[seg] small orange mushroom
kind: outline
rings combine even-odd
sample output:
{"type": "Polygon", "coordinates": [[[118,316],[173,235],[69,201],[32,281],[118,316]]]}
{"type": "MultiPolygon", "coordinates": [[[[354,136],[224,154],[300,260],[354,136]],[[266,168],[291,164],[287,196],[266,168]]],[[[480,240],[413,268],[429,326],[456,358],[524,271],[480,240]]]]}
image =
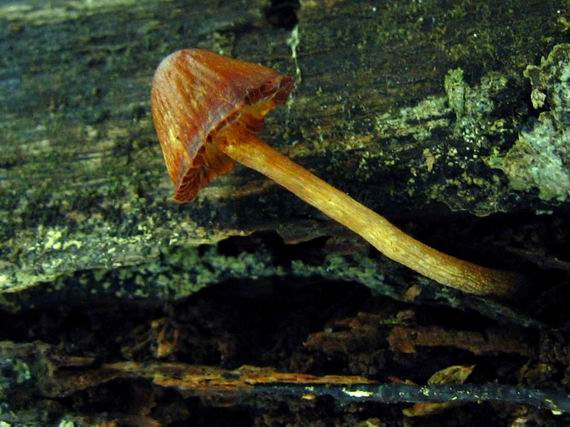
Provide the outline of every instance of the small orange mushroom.
{"type": "Polygon", "coordinates": [[[164,59],[155,72],[151,94],[152,116],[169,174],[175,186],[175,201],[188,203],[214,177],[227,173],[232,169],[236,161],[265,175],[303,200],[361,236],[386,256],[437,282],[472,294],[508,296],[516,290],[520,278],[517,274],[483,267],[440,252],[407,235],[384,218],[322,180],[269,146],[257,137],[256,133],[263,125],[264,116],[277,106],[284,103],[293,88],[292,78],[260,65],[233,59],[200,49],[186,49],[175,52],[164,59]]]}

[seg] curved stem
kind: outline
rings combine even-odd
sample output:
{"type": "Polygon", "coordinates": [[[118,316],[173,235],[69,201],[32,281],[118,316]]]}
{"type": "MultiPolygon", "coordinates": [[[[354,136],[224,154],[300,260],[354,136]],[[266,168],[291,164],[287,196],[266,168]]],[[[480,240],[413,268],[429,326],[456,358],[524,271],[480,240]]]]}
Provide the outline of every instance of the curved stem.
{"type": "Polygon", "coordinates": [[[516,290],[520,277],[515,273],[491,269],[468,262],[443,253],[420,242],[396,227],[383,217],[359,203],[346,194],[336,189],[277,151],[246,130],[236,132],[235,125],[231,132],[225,132],[217,142],[220,149],[233,159],[267,176],[328,216],[342,224],[361,236],[386,256],[441,284],[455,288],[471,294],[484,295],[508,296],[516,290]]]}

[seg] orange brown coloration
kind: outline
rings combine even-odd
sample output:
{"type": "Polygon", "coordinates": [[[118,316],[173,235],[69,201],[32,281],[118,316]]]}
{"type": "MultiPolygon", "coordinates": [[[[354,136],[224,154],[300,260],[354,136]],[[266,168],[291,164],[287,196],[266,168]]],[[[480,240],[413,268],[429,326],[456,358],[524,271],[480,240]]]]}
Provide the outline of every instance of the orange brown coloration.
{"type": "Polygon", "coordinates": [[[179,202],[189,202],[196,196],[199,190],[215,177],[231,171],[235,162],[219,150],[217,144],[207,143],[223,127],[230,129],[236,121],[254,131],[261,129],[264,115],[286,100],[293,86],[293,79],[263,66],[232,59],[199,49],[186,49],[171,54],[162,61],[155,73],[151,94],[151,105],[155,128],[162,148],[167,169],[176,189],[174,199],[179,202]]]}
{"type": "Polygon", "coordinates": [[[271,110],[285,101],[293,87],[293,79],[262,66],[224,57],[204,50],[186,49],[172,54],[162,61],[154,76],[151,98],[153,119],[169,173],[176,189],[175,200],[185,202],[192,200],[201,188],[215,177],[229,172],[236,161],[267,176],[328,216],[357,233],[388,257],[437,282],[472,294],[508,296],[516,290],[520,277],[512,273],[490,269],[442,253],[418,241],[397,228],[384,218],[328,184],[266,144],[255,135],[262,126],[264,117],[271,110]]]}

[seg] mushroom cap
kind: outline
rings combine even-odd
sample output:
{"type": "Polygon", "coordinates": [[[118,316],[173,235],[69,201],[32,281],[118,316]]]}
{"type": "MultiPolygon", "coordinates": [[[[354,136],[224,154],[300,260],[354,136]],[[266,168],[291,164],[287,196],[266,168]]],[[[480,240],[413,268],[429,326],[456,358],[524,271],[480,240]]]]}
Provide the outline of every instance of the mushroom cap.
{"type": "Polygon", "coordinates": [[[154,125],[163,153],[168,172],[175,187],[174,200],[182,203],[191,201],[210,180],[233,169],[234,162],[216,146],[216,136],[222,128],[227,133],[234,126],[243,126],[252,131],[257,131],[262,127],[264,116],[275,107],[285,102],[293,87],[293,77],[280,74],[273,70],[263,66],[226,57],[202,49],[185,49],[170,54],[159,65],[154,75],[151,93],[151,106],[154,125]]]}

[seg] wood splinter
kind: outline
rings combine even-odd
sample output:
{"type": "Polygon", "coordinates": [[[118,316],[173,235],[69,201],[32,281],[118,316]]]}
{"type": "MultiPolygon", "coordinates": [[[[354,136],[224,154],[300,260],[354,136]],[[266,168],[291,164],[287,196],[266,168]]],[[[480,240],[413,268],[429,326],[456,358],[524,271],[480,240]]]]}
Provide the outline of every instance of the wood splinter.
{"type": "Polygon", "coordinates": [[[265,175],[326,215],[344,225],[361,236],[386,256],[441,284],[473,294],[507,297],[515,292],[521,279],[518,274],[483,267],[443,253],[420,242],[397,228],[386,219],[325,182],[269,146],[255,135],[261,129],[265,115],[277,106],[284,103],[293,88],[293,79],[263,66],[226,57],[201,49],[184,49],[171,54],[162,61],[154,75],[151,96],[153,122],[162,148],[167,168],[175,187],[175,200],[182,203],[191,201],[210,180],[231,171],[236,161],[265,175]]]}

